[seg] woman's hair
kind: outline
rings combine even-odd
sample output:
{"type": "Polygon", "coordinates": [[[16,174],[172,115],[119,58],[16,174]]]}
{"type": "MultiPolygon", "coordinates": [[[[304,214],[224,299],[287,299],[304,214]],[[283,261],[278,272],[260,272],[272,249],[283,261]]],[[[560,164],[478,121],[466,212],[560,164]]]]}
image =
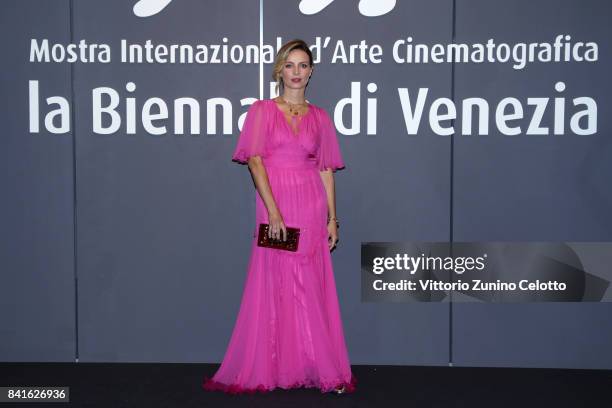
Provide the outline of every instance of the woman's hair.
{"type": "Polygon", "coordinates": [[[284,44],[279,50],[276,56],[272,74],[273,80],[277,82],[276,89],[276,93],[280,94],[279,90],[284,89],[284,85],[281,74],[284,65],[290,52],[296,49],[300,49],[308,54],[310,66],[314,68],[313,58],[312,53],[305,41],[298,39],[294,39],[284,44]]]}

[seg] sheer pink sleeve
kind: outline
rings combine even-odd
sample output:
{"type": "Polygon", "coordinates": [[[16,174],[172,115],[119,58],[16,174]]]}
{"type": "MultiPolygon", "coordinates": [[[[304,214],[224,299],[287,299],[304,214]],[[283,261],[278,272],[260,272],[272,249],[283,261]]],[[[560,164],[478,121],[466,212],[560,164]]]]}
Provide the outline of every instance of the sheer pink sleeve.
{"type": "Polygon", "coordinates": [[[253,156],[266,156],[266,133],[267,126],[266,109],[263,100],[256,100],[249,108],[246,115],[242,129],[240,133],[236,147],[232,157],[232,161],[236,161],[244,164],[248,163],[248,159],[253,156]]]}
{"type": "Polygon", "coordinates": [[[320,114],[320,126],[321,138],[320,145],[317,156],[317,164],[319,171],[323,171],[327,169],[332,169],[334,172],[345,167],[340,150],[335,126],[328,113],[322,108],[320,114]]]}

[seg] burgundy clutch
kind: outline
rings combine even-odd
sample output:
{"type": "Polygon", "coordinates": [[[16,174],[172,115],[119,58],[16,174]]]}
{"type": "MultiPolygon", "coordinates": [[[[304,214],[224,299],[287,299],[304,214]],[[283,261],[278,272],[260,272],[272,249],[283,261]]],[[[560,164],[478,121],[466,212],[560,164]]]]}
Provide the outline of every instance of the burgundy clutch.
{"type": "Polygon", "coordinates": [[[269,224],[260,224],[259,227],[257,246],[285,250],[295,252],[297,251],[298,247],[300,232],[300,228],[286,227],[287,231],[287,239],[285,242],[282,238],[283,235],[282,230],[280,239],[276,239],[268,237],[269,224]]]}

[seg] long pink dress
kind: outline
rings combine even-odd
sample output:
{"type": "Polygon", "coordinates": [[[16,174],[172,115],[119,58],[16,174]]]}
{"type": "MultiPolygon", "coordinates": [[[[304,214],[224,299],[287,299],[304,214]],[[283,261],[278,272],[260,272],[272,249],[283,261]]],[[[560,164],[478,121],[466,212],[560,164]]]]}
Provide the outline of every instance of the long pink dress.
{"type": "Polygon", "coordinates": [[[256,100],[249,109],[232,160],[245,164],[250,156],[258,155],[262,157],[275,201],[287,226],[301,228],[298,252],[258,247],[256,243],[258,224],[268,222],[268,214],[262,199],[256,190],[256,218],[247,275],[238,316],[221,366],[212,378],[204,377],[203,388],[207,390],[219,390],[230,393],[266,392],[278,388],[286,389],[303,387],[314,388],[327,392],[344,385],[347,392],[355,391],[356,377],[352,374],[345,342],[330,253],[328,245],[326,191],[318,171],[326,169],[336,170],[344,167],[333,122],[325,110],[312,104],[303,116],[296,120],[297,135],[274,100],[256,100]]]}

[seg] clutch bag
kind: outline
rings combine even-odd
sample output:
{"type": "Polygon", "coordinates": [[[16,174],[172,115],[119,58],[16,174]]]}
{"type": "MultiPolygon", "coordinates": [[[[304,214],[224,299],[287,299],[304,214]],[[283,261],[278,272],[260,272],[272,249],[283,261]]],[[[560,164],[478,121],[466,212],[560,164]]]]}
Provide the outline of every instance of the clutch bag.
{"type": "Polygon", "coordinates": [[[281,230],[281,238],[279,239],[271,238],[268,236],[269,224],[260,224],[259,227],[257,245],[263,247],[278,249],[296,252],[298,248],[300,233],[300,228],[286,227],[287,231],[287,239],[285,242],[282,238],[283,234],[281,230]]]}

